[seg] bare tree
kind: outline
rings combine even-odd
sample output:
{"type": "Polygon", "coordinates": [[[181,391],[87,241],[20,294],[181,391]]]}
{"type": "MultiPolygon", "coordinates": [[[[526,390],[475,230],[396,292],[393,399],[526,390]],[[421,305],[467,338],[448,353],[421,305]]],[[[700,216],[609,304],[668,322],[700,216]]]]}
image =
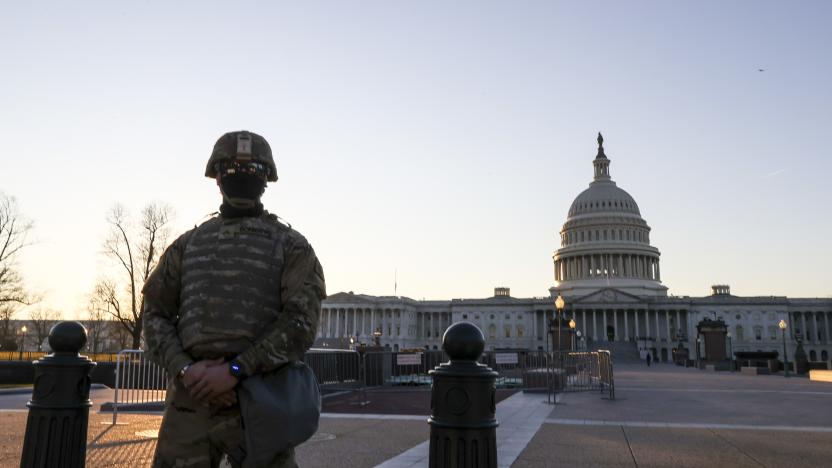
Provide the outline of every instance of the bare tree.
{"type": "Polygon", "coordinates": [[[107,312],[128,332],[132,339],[132,348],[137,349],[141,346],[142,326],[142,313],[140,299],[141,288],[158,261],[167,244],[172,216],[172,209],[165,204],[149,203],[142,211],[138,223],[134,223],[124,207],[117,205],[112,208],[107,217],[110,228],[108,236],[103,245],[105,254],[116,266],[117,276],[99,280],[94,289],[93,297],[107,308],[107,312]]]}
{"type": "Polygon", "coordinates": [[[19,346],[16,331],[12,329],[11,321],[20,306],[31,304],[37,300],[25,288],[17,263],[17,256],[26,247],[30,245],[28,238],[34,224],[21,213],[16,199],[0,191],[0,349],[6,350],[15,349],[19,346]]]}
{"type": "Polygon", "coordinates": [[[108,331],[107,329],[111,321],[111,316],[106,313],[106,309],[101,307],[101,304],[97,301],[95,296],[93,295],[88,303],[86,311],[87,319],[84,324],[87,329],[88,335],[87,348],[90,353],[95,354],[101,352],[104,340],[107,336],[108,331]]]}
{"type": "Polygon", "coordinates": [[[35,344],[38,351],[42,350],[42,345],[47,337],[51,328],[60,318],[60,314],[56,310],[39,307],[31,309],[30,314],[30,319],[31,329],[29,333],[35,344]]]}
{"type": "Polygon", "coordinates": [[[0,351],[16,351],[18,346],[18,342],[12,329],[12,320],[17,309],[16,304],[6,303],[0,303],[0,351]]]}
{"type": "Polygon", "coordinates": [[[33,302],[32,298],[25,288],[16,263],[17,256],[21,250],[30,245],[27,238],[34,224],[21,213],[15,198],[0,192],[0,305],[26,305],[33,302]]]}

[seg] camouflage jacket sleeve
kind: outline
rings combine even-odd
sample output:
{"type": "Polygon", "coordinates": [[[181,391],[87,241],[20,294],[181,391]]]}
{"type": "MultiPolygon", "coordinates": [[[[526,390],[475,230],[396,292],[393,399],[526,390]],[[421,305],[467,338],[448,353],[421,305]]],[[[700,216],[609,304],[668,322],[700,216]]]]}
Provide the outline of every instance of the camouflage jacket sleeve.
{"type": "Polygon", "coordinates": [[[281,295],[282,309],[278,318],[252,346],[238,356],[237,360],[247,375],[271,371],[290,361],[302,359],[304,354],[314,342],[321,308],[321,300],[326,297],[325,284],[322,268],[312,248],[304,237],[295,231],[290,231],[284,249],[284,267],[281,279],[281,295]]]}
{"type": "Polygon", "coordinates": [[[146,350],[152,360],[166,369],[171,376],[175,376],[185,366],[194,361],[184,350],[177,332],[176,324],[179,312],[182,259],[185,247],[192,231],[189,231],[178,238],[163,254],[158,264],[146,281],[142,291],[143,295],[142,316],[146,350]]]}

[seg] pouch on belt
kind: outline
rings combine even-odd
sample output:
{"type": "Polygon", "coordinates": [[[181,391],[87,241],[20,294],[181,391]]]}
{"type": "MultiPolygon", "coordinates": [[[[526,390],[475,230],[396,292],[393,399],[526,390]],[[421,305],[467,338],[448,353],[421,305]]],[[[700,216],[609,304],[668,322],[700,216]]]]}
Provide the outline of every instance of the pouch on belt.
{"type": "Polygon", "coordinates": [[[314,372],[304,362],[296,361],[287,364],[273,372],[251,376],[242,380],[238,389],[238,396],[244,428],[246,456],[243,463],[243,468],[251,468],[268,464],[276,455],[309,439],[318,429],[321,407],[321,395],[314,372]]]}

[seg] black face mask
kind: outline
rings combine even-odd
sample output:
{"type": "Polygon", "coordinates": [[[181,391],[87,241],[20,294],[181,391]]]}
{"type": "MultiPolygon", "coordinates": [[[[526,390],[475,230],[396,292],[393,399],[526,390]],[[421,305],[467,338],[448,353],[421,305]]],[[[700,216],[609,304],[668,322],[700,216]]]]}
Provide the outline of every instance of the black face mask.
{"type": "Polygon", "coordinates": [[[254,201],[259,199],[264,192],[266,183],[262,178],[255,175],[242,173],[237,173],[224,176],[220,180],[220,186],[223,193],[226,198],[236,198],[250,200],[254,201]]]}
{"type": "Polygon", "coordinates": [[[266,182],[263,178],[252,174],[240,173],[226,175],[220,178],[220,189],[223,195],[224,203],[236,209],[250,209],[260,205],[259,200],[265,190],[266,182]]]}

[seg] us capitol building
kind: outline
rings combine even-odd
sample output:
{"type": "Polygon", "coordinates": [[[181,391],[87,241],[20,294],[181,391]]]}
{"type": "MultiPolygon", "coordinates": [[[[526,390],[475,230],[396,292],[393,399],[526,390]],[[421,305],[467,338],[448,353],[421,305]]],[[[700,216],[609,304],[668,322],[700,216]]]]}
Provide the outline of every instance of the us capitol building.
{"type": "Polygon", "coordinates": [[[643,359],[649,352],[657,361],[669,362],[673,348],[687,349],[691,358],[696,354],[698,326],[712,321],[726,327],[733,351],[782,351],[783,345],[779,322],[785,320],[788,359],[793,359],[797,338],[802,339],[809,361],[829,361],[831,350],[832,298],[790,298],[783,296],[743,297],[732,295],[728,285],[713,286],[711,295],[705,297],[669,296],[661,280],[660,255],[658,248],[650,244],[650,229],[633,197],[615,183],[610,176],[610,160],[605,154],[602,137],[599,133],[597,155],[593,161],[594,178],[587,188],[574,199],[560,233],[561,246],[553,255],[555,284],[545,298],[516,298],[511,296],[509,288],[497,287],[492,297],[477,299],[421,300],[392,296],[373,296],[343,292],[332,295],[323,302],[316,346],[347,348],[350,341],[372,343],[376,337],[381,345],[393,349],[440,349],[443,332],[451,323],[464,320],[477,324],[485,335],[488,349],[535,350],[548,346],[547,323],[555,313],[554,298],[560,294],[566,301],[565,320],[575,319],[578,348],[586,349],[630,347],[643,359]]]}

